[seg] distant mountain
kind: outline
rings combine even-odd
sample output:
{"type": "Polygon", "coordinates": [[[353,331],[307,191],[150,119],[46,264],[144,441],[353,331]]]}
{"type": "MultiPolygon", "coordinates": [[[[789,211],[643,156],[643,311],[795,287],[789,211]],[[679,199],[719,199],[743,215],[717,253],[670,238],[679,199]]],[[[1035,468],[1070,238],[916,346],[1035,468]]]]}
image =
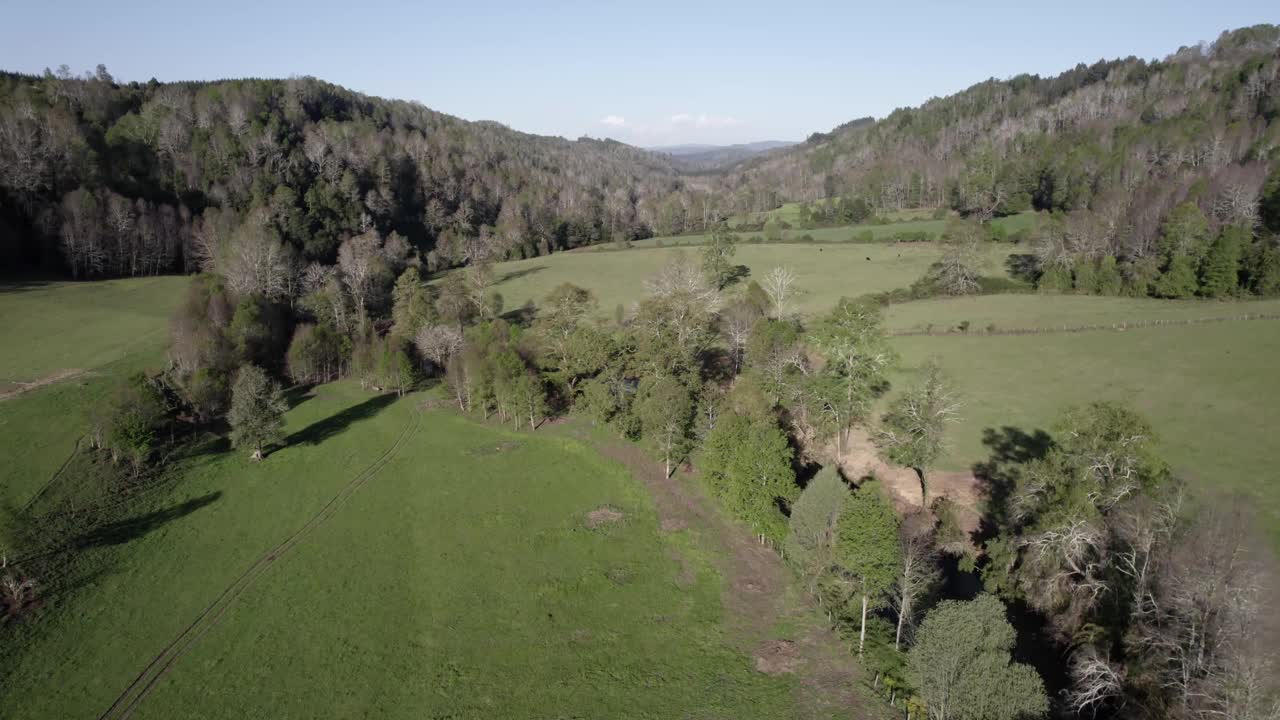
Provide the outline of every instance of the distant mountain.
{"type": "Polygon", "coordinates": [[[685,170],[713,170],[727,167],[743,160],[777,149],[791,147],[798,142],[766,140],[740,144],[726,145],[702,144],[684,144],[646,148],[650,151],[670,157],[675,165],[685,170]]]}

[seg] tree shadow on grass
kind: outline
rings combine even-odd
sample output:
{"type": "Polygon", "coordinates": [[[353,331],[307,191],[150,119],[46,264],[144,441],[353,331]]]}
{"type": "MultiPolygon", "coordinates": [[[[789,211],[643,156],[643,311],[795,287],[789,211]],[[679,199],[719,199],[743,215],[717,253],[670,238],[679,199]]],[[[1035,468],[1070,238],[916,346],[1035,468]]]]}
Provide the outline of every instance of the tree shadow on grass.
{"type": "Polygon", "coordinates": [[[378,395],[324,419],[316,422],[301,430],[290,435],[285,441],[285,446],[306,445],[316,445],[343,432],[352,424],[372,417],[397,399],[396,395],[389,393],[378,395]]]}
{"type": "Polygon", "coordinates": [[[500,284],[527,276],[544,270],[548,266],[542,265],[537,265],[524,269],[507,272],[500,277],[495,284],[500,284]]]}
{"type": "Polygon", "coordinates": [[[991,453],[986,461],[975,464],[972,469],[975,476],[979,481],[987,499],[985,512],[979,528],[977,541],[984,541],[994,536],[1000,528],[1007,527],[1011,518],[1010,506],[1017,479],[1025,464],[1045,457],[1054,444],[1053,438],[1043,429],[1036,429],[1030,432],[1011,426],[1004,426],[1000,428],[984,428],[983,433],[983,443],[991,453]]]}
{"type": "Polygon", "coordinates": [[[170,522],[190,514],[220,499],[222,491],[215,491],[171,507],[124,520],[105,524],[80,537],[76,544],[80,549],[122,544],[141,537],[170,522]]]}

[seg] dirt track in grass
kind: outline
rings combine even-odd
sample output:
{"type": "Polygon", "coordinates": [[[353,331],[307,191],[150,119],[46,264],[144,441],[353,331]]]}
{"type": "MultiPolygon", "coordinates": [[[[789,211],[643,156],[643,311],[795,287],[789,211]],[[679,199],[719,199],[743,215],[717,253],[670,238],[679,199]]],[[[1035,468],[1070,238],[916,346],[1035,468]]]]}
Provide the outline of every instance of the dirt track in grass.
{"type": "Polygon", "coordinates": [[[846,644],[823,623],[818,610],[792,591],[788,569],[774,550],[760,544],[748,531],[727,521],[694,485],[698,480],[684,471],[665,478],[660,466],[635,445],[618,441],[601,444],[601,453],[625,465],[648,489],[654,501],[663,532],[692,531],[707,550],[724,581],[722,599],[726,612],[727,637],[743,652],[750,655],[757,670],[771,674],[797,674],[800,686],[796,712],[799,718],[865,718],[881,716],[879,705],[862,697],[862,675],[846,644]],[[780,627],[788,629],[787,637],[778,637],[780,627]]]}

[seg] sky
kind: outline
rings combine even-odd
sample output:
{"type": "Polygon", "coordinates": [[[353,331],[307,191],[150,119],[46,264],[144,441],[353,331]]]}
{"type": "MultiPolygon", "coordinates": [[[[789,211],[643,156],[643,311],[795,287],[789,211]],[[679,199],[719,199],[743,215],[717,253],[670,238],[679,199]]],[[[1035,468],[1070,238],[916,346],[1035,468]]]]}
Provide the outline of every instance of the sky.
{"type": "Polygon", "coordinates": [[[1133,55],[1149,59],[1163,57],[1183,46],[1211,40],[1227,29],[1280,20],[1275,0],[1006,2],[731,2],[484,2],[229,0],[218,2],[64,0],[57,2],[0,0],[0,69],[33,73],[65,63],[78,72],[104,64],[119,81],[180,80],[311,75],[367,94],[419,101],[428,107],[471,120],[494,120],[521,131],[569,137],[609,137],[644,147],[689,143],[725,144],[761,140],[799,140],[857,117],[876,116],[957,91],[990,77],[1003,78],[1025,72],[1053,75],[1082,62],[1133,55]]]}

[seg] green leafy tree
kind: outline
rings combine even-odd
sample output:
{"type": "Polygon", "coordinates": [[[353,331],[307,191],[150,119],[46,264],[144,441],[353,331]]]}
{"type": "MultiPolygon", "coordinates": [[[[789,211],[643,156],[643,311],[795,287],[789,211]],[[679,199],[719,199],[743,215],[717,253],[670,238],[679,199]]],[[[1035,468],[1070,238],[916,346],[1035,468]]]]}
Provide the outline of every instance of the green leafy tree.
{"type": "Polygon", "coordinates": [[[881,603],[894,586],[900,572],[899,520],[890,503],[881,490],[879,482],[872,480],[864,483],[846,499],[838,524],[834,561],[851,584],[855,594],[861,601],[859,640],[859,654],[863,652],[866,636],[868,612],[872,605],[881,603]]]}
{"type": "Polygon", "coordinates": [[[283,440],[284,413],[288,408],[282,388],[259,367],[245,364],[238,373],[232,387],[232,401],[227,420],[231,426],[231,440],[234,447],[253,447],[252,460],[259,461],[263,459],[265,446],[283,440]]]}
{"type": "Polygon", "coordinates": [[[739,240],[738,236],[729,230],[727,224],[722,223],[714,229],[708,242],[702,248],[702,270],[708,282],[718,289],[723,289],[732,278],[733,270],[732,260],[736,251],[736,246],[739,240]]]}
{"type": "Polygon", "coordinates": [[[163,398],[153,381],[143,373],[139,372],[131,375],[121,382],[105,404],[95,416],[93,424],[93,438],[96,444],[109,450],[113,462],[128,461],[136,476],[152,453],[157,431],[165,419],[165,406],[163,398]]]}
{"type": "Polygon", "coordinates": [[[668,375],[649,381],[642,387],[637,409],[644,437],[651,442],[663,457],[664,476],[669,477],[672,471],[672,462],[680,458],[690,447],[690,433],[694,408],[692,392],[675,377],[668,375]]]}
{"type": "Polygon", "coordinates": [[[436,313],[428,288],[423,282],[418,269],[412,266],[405,269],[398,278],[392,290],[392,309],[393,331],[402,338],[413,339],[421,327],[436,322],[436,313]]]}
{"type": "Polygon", "coordinates": [[[932,720],[1016,720],[1043,716],[1048,710],[1048,701],[1042,680],[1031,666],[1012,662],[1011,654],[1016,638],[1014,629],[1007,619],[1004,604],[992,595],[982,595],[972,601],[945,600],[928,613],[918,632],[916,644],[909,653],[909,667],[932,720]]]}
{"type": "Polygon", "coordinates": [[[931,360],[924,367],[924,377],[920,385],[910,388],[894,401],[882,419],[879,441],[889,458],[895,462],[915,469],[920,479],[923,504],[928,505],[927,473],[945,449],[945,433],[947,425],[958,420],[960,400],[952,382],[936,362],[931,360]]]}
{"type": "Polygon", "coordinates": [[[1153,286],[1154,293],[1161,297],[1175,299],[1188,298],[1194,296],[1197,290],[1197,279],[1191,258],[1184,255],[1179,255],[1172,258],[1166,268],[1155,282],[1153,286]]]}
{"type": "Polygon", "coordinates": [[[792,507],[788,525],[789,529],[783,548],[786,558],[808,582],[812,592],[813,585],[831,566],[839,520],[849,491],[841,477],[833,467],[829,466],[824,468],[810,481],[792,507]]]}
{"type": "Polygon", "coordinates": [[[1123,289],[1123,278],[1121,274],[1115,257],[1110,255],[1102,258],[1099,262],[1095,280],[1094,292],[1099,295],[1108,296],[1119,296],[1123,289]]]}
{"type": "Polygon", "coordinates": [[[1224,227],[1211,246],[1201,267],[1200,280],[1200,293],[1206,297],[1220,298],[1234,294],[1239,288],[1239,276],[1243,251],[1250,239],[1248,231],[1237,226],[1224,227]]]}
{"type": "Polygon", "coordinates": [[[786,435],[771,416],[732,413],[717,420],[715,428],[708,434],[700,466],[713,490],[724,502],[730,512],[750,525],[759,536],[776,542],[781,541],[787,530],[786,522],[778,505],[789,505],[798,492],[792,467],[793,451],[786,435]]]}
{"type": "Polygon", "coordinates": [[[864,418],[869,411],[871,402],[887,388],[886,373],[895,356],[885,337],[881,310],[873,304],[843,297],[832,312],[821,321],[810,335],[809,341],[823,356],[827,362],[809,385],[809,394],[815,401],[819,414],[827,416],[837,435],[837,450],[843,455],[847,432],[853,423],[864,418]]]}

